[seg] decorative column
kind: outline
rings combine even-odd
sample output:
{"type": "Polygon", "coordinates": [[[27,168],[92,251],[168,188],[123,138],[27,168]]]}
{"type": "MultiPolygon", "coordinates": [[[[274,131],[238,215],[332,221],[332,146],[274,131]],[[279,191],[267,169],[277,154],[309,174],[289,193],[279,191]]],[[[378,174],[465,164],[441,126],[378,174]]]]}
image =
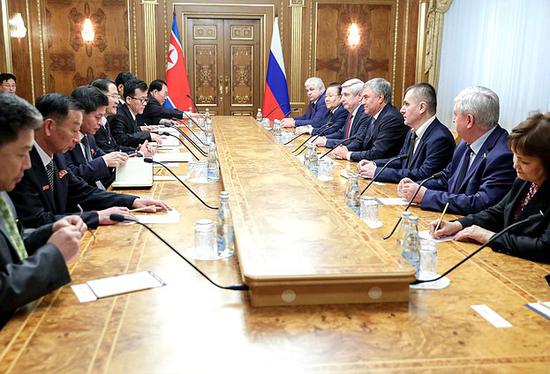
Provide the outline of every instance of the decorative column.
{"type": "Polygon", "coordinates": [[[142,0],[144,16],[144,26],[143,28],[145,33],[144,37],[145,45],[145,79],[148,83],[157,78],[156,56],[157,52],[156,47],[156,20],[155,13],[158,2],[155,0],[142,0]]]}
{"type": "Polygon", "coordinates": [[[303,17],[303,9],[305,6],[305,0],[290,0],[291,16],[292,23],[291,32],[291,63],[290,86],[290,103],[301,103],[302,99],[303,86],[302,77],[302,52],[303,48],[302,43],[303,17]]]}

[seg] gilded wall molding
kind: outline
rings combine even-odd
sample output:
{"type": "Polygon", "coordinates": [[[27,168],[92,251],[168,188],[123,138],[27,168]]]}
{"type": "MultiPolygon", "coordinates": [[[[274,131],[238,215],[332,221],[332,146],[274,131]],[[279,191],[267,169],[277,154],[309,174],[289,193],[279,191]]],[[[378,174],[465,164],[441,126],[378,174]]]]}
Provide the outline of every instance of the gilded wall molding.
{"type": "MultiPolygon", "coordinates": [[[[41,71],[42,94],[47,94],[46,84],[45,61],[44,35],[43,29],[42,18],[42,6],[40,0],[36,0],[38,18],[39,38],[40,61],[41,71]]],[[[32,50],[32,48],[29,49],[32,50]]]]}
{"type": "Polygon", "coordinates": [[[12,54],[9,27],[9,18],[8,16],[9,12],[8,7],[7,0],[1,0],[1,4],[0,2],[2,17],[1,21],[3,32],[3,36],[4,54],[6,70],[10,72],[13,72],[12,54]]]}
{"type": "Polygon", "coordinates": [[[305,8],[304,0],[290,0],[291,16],[292,25],[291,32],[291,69],[290,80],[291,84],[290,93],[290,102],[300,102],[302,95],[302,48],[303,11],[304,6],[305,8]]]}
{"type": "Polygon", "coordinates": [[[148,83],[157,78],[156,43],[156,38],[155,15],[158,4],[157,0],[142,0],[143,11],[144,13],[144,24],[143,31],[144,29],[145,52],[145,78],[148,83]]]}

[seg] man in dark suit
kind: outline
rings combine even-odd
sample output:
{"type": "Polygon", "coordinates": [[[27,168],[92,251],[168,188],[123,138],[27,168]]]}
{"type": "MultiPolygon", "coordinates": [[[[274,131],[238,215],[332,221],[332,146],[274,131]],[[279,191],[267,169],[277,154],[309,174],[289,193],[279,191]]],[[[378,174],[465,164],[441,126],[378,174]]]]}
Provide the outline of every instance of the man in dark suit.
{"type": "Polygon", "coordinates": [[[317,77],[311,77],[306,80],[305,85],[306,94],[309,100],[309,103],[305,113],[303,115],[293,118],[284,118],[281,122],[281,126],[285,128],[304,126],[309,125],[315,128],[321,127],[326,122],[324,121],[327,115],[328,110],[325,103],[325,87],[323,81],[317,77]]]}
{"type": "Polygon", "coordinates": [[[315,145],[321,147],[333,148],[344,140],[356,135],[360,132],[363,125],[369,119],[363,115],[364,110],[361,105],[361,95],[363,84],[361,80],[354,78],[349,80],[348,80],[342,84],[342,99],[341,104],[346,110],[348,114],[343,124],[338,128],[334,128],[335,131],[330,130],[330,134],[317,138],[314,142],[315,145]]]}
{"type": "MultiPolygon", "coordinates": [[[[484,87],[472,87],[464,90],[455,98],[454,115],[454,121],[458,135],[463,139],[455,149],[451,163],[443,171],[443,176],[426,182],[420,189],[414,201],[424,209],[441,211],[448,202],[449,204],[448,212],[464,215],[477,212],[495,204],[509,191],[511,185],[515,178],[515,174],[512,164],[512,154],[507,145],[507,132],[498,125],[499,113],[499,100],[497,95],[489,89],[484,87]]],[[[411,179],[405,178],[399,183],[398,192],[410,200],[418,187],[411,179]]]]}
{"type": "Polygon", "coordinates": [[[347,146],[343,145],[339,147],[332,152],[337,159],[345,159],[357,162],[364,159],[370,160],[386,158],[396,156],[401,148],[408,129],[404,124],[403,117],[395,107],[391,104],[392,94],[392,89],[389,82],[381,78],[374,78],[365,83],[362,94],[362,102],[366,115],[369,115],[369,119],[358,133],[357,139],[350,142],[347,146]]]}
{"type": "Polygon", "coordinates": [[[125,103],[121,98],[123,97],[124,87],[125,83],[130,80],[135,79],[139,79],[135,75],[128,71],[124,71],[117,74],[117,75],[115,79],[116,88],[119,96],[118,101],[121,105],[125,103]]]}
{"type": "Polygon", "coordinates": [[[142,114],[137,116],[137,120],[138,126],[147,125],[159,125],[162,119],[181,119],[185,118],[183,111],[176,108],[164,108],[163,106],[168,96],[168,90],[166,82],[162,80],[153,80],[148,89],[148,99],[147,104],[142,114]]]}
{"type": "Polygon", "coordinates": [[[0,117],[0,158],[2,162],[3,171],[0,175],[0,329],[4,326],[17,309],[34,300],[70,282],[70,278],[66,263],[78,253],[81,237],[86,229],[84,222],[77,216],[67,217],[53,224],[43,226],[26,235],[21,235],[22,229],[17,223],[17,215],[6,191],[11,191],[23,176],[24,171],[30,167],[29,152],[33,144],[34,130],[41,126],[42,118],[39,112],[27,102],[13,95],[0,93],[0,106],[2,110],[0,117]]]}
{"type": "Polygon", "coordinates": [[[36,131],[34,145],[30,153],[32,167],[25,172],[22,180],[10,194],[11,198],[22,221],[28,227],[33,228],[44,224],[51,223],[66,215],[80,211],[79,205],[85,211],[80,214],[88,227],[94,228],[101,224],[114,224],[110,219],[110,214],[128,214],[128,209],[152,206],[167,210],[166,204],[153,200],[141,199],[136,196],[106,192],[88,185],[85,181],[68,171],[62,154],[78,144],[82,119],[82,112],[78,103],[70,97],[59,94],[48,94],[38,98],[36,106],[44,118],[42,128],[36,131]]]}
{"type": "Polygon", "coordinates": [[[65,159],[67,167],[74,175],[82,178],[90,185],[103,189],[108,188],[115,178],[115,169],[117,166],[124,165],[129,156],[125,153],[121,152],[115,152],[105,153],[102,149],[98,147],[95,141],[94,135],[101,126],[101,121],[104,117],[108,103],[108,99],[98,88],[91,86],[81,86],[74,90],[71,95],[73,99],[79,102],[84,111],[82,124],[80,128],[80,143],[71,150],[65,153],[65,159]]]}
{"type": "Polygon", "coordinates": [[[398,154],[408,156],[404,159],[391,161],[384,170],[381,170],[383,165],[390,161],[390,157],[373,161],[361,160],[358,165],[358,170],[363,177],[372,178],[380,172],[377,181],[398,182],[406,176],[414,181],[426,178],[444,169],[451,160],[455,146],[455,142],[450,130],[436,118],[437,101],[435,89],[429,83],[420,83],[409,87],[406,91],[401,110],[405,123],[410,129],[407,135],[403,146],[398,154]]]}
{"type": "Polygon", "coordinates": [[[146,126],[138,127],[136,117],[142,113],[148,101],[147,94],[147,84],[142,81],[133,79],[126,82],[124,86],[124,95],[123,93],[124,104],[118,106],[116,115],[109,118],[109,125],[111,133],[116,140],[118,144],[131,147],[138,147],[146,141],[154,141],[161,144],[161,136],[150,132],[151,128],[146,126]]]}

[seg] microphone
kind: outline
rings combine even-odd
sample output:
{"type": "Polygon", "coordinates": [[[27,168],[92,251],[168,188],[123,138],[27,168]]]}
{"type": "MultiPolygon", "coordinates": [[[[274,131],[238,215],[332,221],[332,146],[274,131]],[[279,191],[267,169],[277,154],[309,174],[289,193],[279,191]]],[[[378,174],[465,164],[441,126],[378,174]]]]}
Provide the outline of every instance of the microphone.
{"type": "MultiPolygon", "coordinates": [[[[403,212],[408,210],[412,204],[412,203],[417,195],[421,187],[428,181],[435,178],[438,178],[443,175],[443,171],[441,171],[423,180],[418,186],[415,192],[411,198],[403,212]]],[[[387,236],[382,239],[386,240],[389,239],[394,233],[397,227],[403,218],[400,216],[398,220],[392,230],[387,236]]]]}
{"type": "Polygon", "coordinates": [[[189,187],[168,167],[163,163],[161,162],[156,161],[149,157],[145,157],[143,162],[157,164],[162,166],[163,167],[173,176],[190,192],[205,206],[210,209],[216,210],[219,207],[214,207],[210,205],[205,202],[189,187]]]}
{"type": "Polygon", "coordinates": [[[207,153],[203,150],[183,131],[177,126],[169,126],[179,132],[195,149],[199,151],[200,154],[206,157],[207,155],[207,153]]]}
{"type": "MultiPolygon", "coordinates": [[[[264,118],[268,118],[276,109],[280,108],[280,104],[278,105],[274,108],[266,115],[265,114],[264,118]]],[[[291,110],[289,110],[289,111],[285,113],[283,112],[285,118],[289,113],[290,115],[291,110]]]]}
{"type": "Polygon", "coordinates": [[[289,144],[298,138],[304,135],[306,135],[306,133],[302,133],[294,137],[290,140],[284,143],[283,145],[287,145],[289,144]]]}
{"type": "Polygon", "coordinates": [[[343,145],[349,141],[353,140],[357,138],[357,135],[355,135],[348,138],[337,144],[334,148],[330,149],[319,157],[319,159],[321,159],[336,148],[341,145],[343,145]]]}
{"type": "Polygon", "coordinates": [[[373,183],[383,171],[387,168],[390,163],[396,160],[399,160],[408,158],[408,154],[403,154],[394,157],[387,161],[381,168],[378,173],[375,174],[371,180],[363,190],[360,194],[360,196],[364,194],[364,193],[373,183]]]}
{"type": "Polygon", "coordinates": [[[147,225],[140,222],[138,220],[127,217],[120,214],[111,214],[109,218],[113,221],[118,222],[134,222],[144,227],[160,240],[176,254],[191,266],[195,270],[200,274],[212,284],[217,287],[221,289],[231,290],[238,291],[245,291],[250,290],[248,286],[244,284],[225,286],[220,285],[215,282],[204,273],[171,245],[151,228],[147,225]]]}
{"type": "MultiPolygon", "coordinates": [[[[205,144],[195,133],[188,124],[187,124],[183,122],[182,123],[192,134],[192,135],[196,137],[202,145],[207,146],[209,145],[207,144],[205,144]]],[[[175,128],[179,128],[177,124],[171,121],[168,127],[175,128]]],[[[204,132],[204,131],[197,123],[197,127],[204,132]]],[[[192,119],[184,113],[191,121],[192,119]]]]}
{"type": "Polygon", "coordinates": [[[197,122],[193,120],[191,116],[187,115],[184,111],[182,111],[183,115],[187,118],[194,124],[202,131],[204,132],[205,131],[200,125],[199,126],[197,122]]]}
{"type": "Polygon", "coordinates": [[[199,159],[191,150],[179,137],[168,132],[163,132],[159,135],[170,136],[176,138],[193,156],[196,160],[200,160],[199,159]]]}
{"type": "Polygon", "coordinates": [[[540,219],[544,217],[543,211],[539,211],[539,213],[530,216],[520,221],[518,221],[506,227],[502,230],[491,237],[488,241],[483,244],[476,250],[438,277],[433,279],[425,280],[416,280],[409,284],[413,285],[422,283],[433,282],[438,280],[444,277],[483,249],[498,238],[507,232],[516,227],[522,225],[526,223],[540,219]]]}
{"type": "MultiPolygon", "coordinates": [[[[314,140],[318,138],[320,136],[328,131],[334,124],[332,121],[329,121],[321,127],[319,128],[320,132],[316,137],[314,140]]],[[[316,135],[311,134],[309,137],[296,148],[291,152],[295,152],[298,150],[311,139],[311,138],[316,135]]],[[[297,154],[298,156],[301,152],[297,154]]]]}

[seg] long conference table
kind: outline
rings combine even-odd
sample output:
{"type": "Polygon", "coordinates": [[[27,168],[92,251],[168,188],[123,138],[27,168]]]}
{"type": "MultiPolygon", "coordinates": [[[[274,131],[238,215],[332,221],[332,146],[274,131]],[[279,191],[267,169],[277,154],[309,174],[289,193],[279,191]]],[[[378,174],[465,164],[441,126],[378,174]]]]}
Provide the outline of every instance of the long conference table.
{"type": "MultiPolygon", "coordinates": [[[[157,273],[167,286],[80,304],[68,285],[21,309],[0,332],[0,373],[54,372],[59,373],[103,372],[116,373],[283,373],[436,372],[550,372],[550,321],[524,306],[527,302],[550,301],[550,290],[543,277],[550,272],[550,265],[539,264],[484,250],[450,275],[451,286],[440,290],[409,290],[407,284],[415,277],[412,268],[402,260],[395,239],[382,240],[401,213],[403,206],[380,206],[381,229],[369,229],[344,203],[345,179],[340,176],[343,169],[354,170],[350,163],[338,162],[332,181],[320,182],[289,152],[297,144],[283,146],[249,117],[215,117],[214,126],[223,179],[218,183],[189,185],[208,202],[217,205],[220,190],[229,190],[239,255],[220,261],[193,261],[220,284],[246,283],[251,289],[247,293],[216,289],[143,228],[137,225],[103,226],[83,239],[80,256],[68,265],[74,285],[95,279],[147,270],[157,273]],[[486,304],[512,324],[511,328],[495,328],[472,309],[471,305],[486,304]]],[[[181,213],[181,223],[152,226],[184,255],[193,256],[194,224],[200,218],[216,219],[216,212],[205,208],[175,181],[156,182],[151,190],[126,192],[162,200],[181,213]]],[[[477,248],[475,244],[448,242],[438,244],[438,272],[451,267],[477,248]]],[[[395,184],[373,185],[368,193],[380,197],[395,197],[395,184]]],[[[425,229],[439,214],[412,207],[411,211],[419,216],[419,229],[425,229]]],[[[181,165],[176,172],[185,175],[186,165],[181,165]]]]}

